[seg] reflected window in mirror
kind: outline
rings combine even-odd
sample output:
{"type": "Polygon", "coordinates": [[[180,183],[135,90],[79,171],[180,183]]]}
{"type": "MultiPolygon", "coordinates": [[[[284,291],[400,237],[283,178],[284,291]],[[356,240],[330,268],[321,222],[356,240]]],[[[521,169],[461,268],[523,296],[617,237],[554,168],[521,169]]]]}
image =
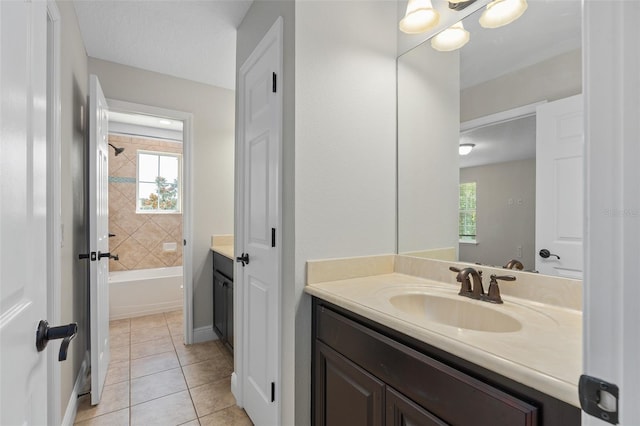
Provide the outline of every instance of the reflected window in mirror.
{"type": "Polygon", "coordinates": [[[459,204],[459,239],[461,243],[476,243],[477,228],[476,213],[476,182],[460,183],[459,204]]]}

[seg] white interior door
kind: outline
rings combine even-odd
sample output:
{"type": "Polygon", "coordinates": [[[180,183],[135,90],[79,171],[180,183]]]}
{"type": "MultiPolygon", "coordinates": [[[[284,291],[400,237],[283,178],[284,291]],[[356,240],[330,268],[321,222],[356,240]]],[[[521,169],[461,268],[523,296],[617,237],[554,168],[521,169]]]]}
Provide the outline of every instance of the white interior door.
{"type": "MultiPolygon", "coordinates": [[[[46,267],[47,251],[46,224],[47,202],[47,165],[46,94],[46,49],[47,11],[45,2],[0,1],[0,238],[0,425],[47,424],[47,371],[46,352],[38,352],[35,343],[35,332],[40,320],[46,318],[47,282],[46,267]]],[[[57,347],[50,344],[49,352],[57,347]]]]}
{"type": "Polygon", "coordinates": [[[275,425],[279,423],[279,400],[278,396],[280,328],[279,314],[280,288],[279,272],[280,258],[280,244],[276,240],[280,222],[280,176],[282,97],[277,87],[277,76],[281,75],[282,23],[279,19],[240,69],[240,105],[241,117],[242,185],[238,196],[243,198],[241,246],[236,250],[248,254],[249,263],[236,269],[241,275],[243,314],[242,350],[244,367],[243,382],[244,408],[256,425],[275,425]]]}
{"type": "Polygon", "coordinates": [[[90,250],[95,255],[95,259],[90,261],[90,290],[91,354],[91,404],[99,404],[110,359],[109,342],[109,296],[108,281],[109,267],[108,210],[108,105],[96,75],[90,75],[90,102],[89,193],[90,250]]]}
{"type": "Polygon", "coordinates": [[[537,109],[536,128],[536,268],[540,273],[578,279],[582,279],[583,265],[583,176],[584,136],[583,101],[582,95],[578,95],[541,105],[537,109]],[[542,250],[547,250],[551,254],[546,258],[542,250]]]}

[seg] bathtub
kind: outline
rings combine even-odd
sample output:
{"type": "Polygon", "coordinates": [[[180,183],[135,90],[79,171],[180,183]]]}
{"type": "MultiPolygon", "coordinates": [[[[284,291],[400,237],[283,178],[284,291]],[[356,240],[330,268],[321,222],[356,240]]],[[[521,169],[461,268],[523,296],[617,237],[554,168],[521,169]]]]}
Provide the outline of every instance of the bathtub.
{"type": "Polygon", "coordinates": [[[109,273],[110,320],[134,317],[179,309],[183,308],[183,285],[182,266],[172,267],[125,271],[114,271],[109,273]]]}

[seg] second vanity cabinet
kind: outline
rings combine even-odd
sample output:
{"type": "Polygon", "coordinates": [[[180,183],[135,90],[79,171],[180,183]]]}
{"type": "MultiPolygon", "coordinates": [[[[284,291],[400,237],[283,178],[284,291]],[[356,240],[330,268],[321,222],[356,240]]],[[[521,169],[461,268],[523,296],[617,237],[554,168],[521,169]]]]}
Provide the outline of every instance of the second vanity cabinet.
{"type": "Polygon", "coordinates": [[[233,260],[215,251],[213,253],[213,327],[220,340],[232,351],[234,343],[233,326],[233,269],[234,265],[233,260]]]}
{"type": "Polygon", "coordinates": [[[494,426],[580,425],[580,410],[570,405],[440,350],[317,298],[313,299],[313,355],[312,416],[315,426],[366,425],[488,425],[494,426]]]}

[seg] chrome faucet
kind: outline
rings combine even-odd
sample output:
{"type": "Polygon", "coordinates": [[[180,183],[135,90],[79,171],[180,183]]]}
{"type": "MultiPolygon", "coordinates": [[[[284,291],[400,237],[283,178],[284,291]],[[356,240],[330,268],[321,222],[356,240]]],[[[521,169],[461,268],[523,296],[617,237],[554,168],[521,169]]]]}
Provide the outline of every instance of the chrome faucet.
{"type": "Polygon", "coordinates": [[[507,264],[503,266],[503,268],[508,269],[512,269],[523,270],[524,268],[523,264],[518,260],[516,259],[511,259],[507,264]]]}
{"type": "Polygon", "coordinates": [[[478,271],[471,267],[461,269],[454,267],[449,268],[452,272],[457,272],[456,280],[461,283],[461,288],[458,294],[467,297],[478,300],[482,299],[484,295],[484,291],[482,283],[482,271],[478,271]],[[472,281],[470,278],[471,275],[472,281]]]}

